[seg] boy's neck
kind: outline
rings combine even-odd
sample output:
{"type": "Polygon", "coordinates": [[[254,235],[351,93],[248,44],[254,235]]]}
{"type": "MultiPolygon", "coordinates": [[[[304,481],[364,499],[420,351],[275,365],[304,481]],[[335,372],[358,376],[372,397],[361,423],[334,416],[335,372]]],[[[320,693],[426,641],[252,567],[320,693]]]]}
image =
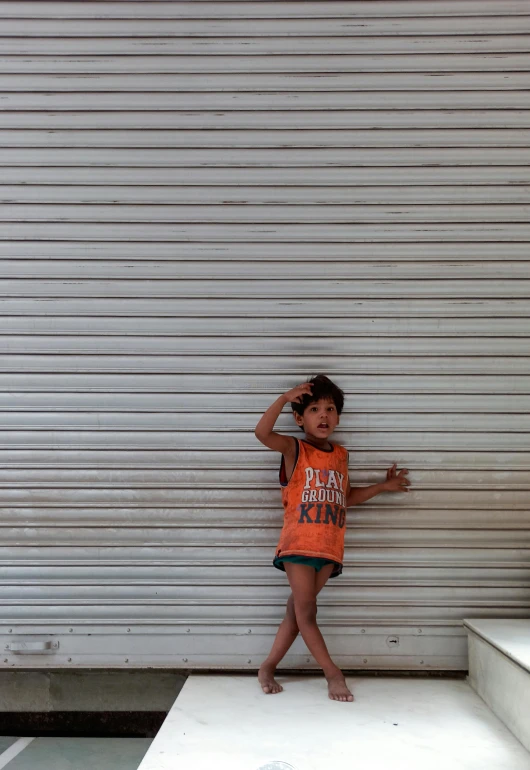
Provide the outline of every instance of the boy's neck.
{"type": "Polygon", "coordinates": [[[327,438],[321,439],[311,434],[306,433],[304,441],[311,444],[317,448],[322,449],[328,451],[332,449],[331,441],[327,438]]]}

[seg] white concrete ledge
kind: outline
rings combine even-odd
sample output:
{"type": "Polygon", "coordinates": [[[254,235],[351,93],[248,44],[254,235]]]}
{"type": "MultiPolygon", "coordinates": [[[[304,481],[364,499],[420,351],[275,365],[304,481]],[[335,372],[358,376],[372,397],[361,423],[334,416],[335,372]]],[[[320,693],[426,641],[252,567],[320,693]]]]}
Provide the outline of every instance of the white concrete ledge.
{"type": "Polygon", "coordinates": [[[469,670],[468,683],[530,752],[530,620],[520,619],[509,620],[499,619],[478,619],[463,621],[468,634],[469,670]]]}
{"type": "Polygon", "coordinates": [[[530,755],[464,680],[430,678],[346,677],[356,699],[351,704],[329,701],[324,676],[278,675],[284,691],[275,695],[263,695],[254,675],[219,675],[191,674],[138,770],[323,770],[364,768],[374,770],[529,770],[530,755]]]}
{"type": "Polygon", "coordinates": [[[464,626],[478,636],[483,639],[530,673],[530,619],[465,619],[464,626]]]}

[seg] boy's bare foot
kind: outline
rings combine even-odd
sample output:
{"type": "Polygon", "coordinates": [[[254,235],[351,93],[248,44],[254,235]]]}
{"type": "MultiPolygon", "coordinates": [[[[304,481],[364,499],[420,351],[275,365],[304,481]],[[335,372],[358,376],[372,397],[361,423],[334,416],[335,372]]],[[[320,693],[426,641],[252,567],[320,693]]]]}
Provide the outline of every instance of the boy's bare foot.
{"type": "Polygon", "coordinates": [[[335,700],[346,702],[350,702],[354,700],[353,696],[346,684],[344,676],[341,671],[339,673],[327,679],[328,683],[328,688],[329,698],[335,700]]]}
{"type": "Polygon", "coordinates": [[[274,675],[275,669],[267,666],[264,663],[260,668],[258,674],[258,679],[262,687],[264,693],[269,694],[274,694],[283,691],[283,687],[274,679],[274,675]]]}

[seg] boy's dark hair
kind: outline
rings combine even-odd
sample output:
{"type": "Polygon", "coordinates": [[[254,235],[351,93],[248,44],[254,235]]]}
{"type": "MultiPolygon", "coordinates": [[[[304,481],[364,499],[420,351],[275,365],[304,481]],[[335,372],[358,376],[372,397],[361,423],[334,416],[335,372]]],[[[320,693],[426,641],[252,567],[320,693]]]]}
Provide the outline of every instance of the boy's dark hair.
{"type": "Polygon", "coordinates": [[[302,417],[304,411],[309,404],[316,402],[322,398],[327,399],[332,399],[339,415],[342,413],[344,402],[344,392],[325,375],[320,374],[306,381],[313,383],[312,394],[304,394],[302,402],[291,402],[291,409],[302,417]]]}

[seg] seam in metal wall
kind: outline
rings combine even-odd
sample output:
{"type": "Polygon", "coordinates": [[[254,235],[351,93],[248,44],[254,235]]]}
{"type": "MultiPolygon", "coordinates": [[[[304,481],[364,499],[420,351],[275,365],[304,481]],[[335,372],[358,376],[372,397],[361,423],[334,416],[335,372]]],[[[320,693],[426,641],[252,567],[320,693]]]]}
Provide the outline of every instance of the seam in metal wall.
{"type": "MultiPolygon", "coordinates": [[[[4,666],[256,667],[269,648],[289,592],[285,577],[270,566],[282,519],[277,473],[280,457],[263,449],[252,433],[259,416],[281,391],[322,370],[347,391],[346,410],[337,437],[350,451],[352,484],[375,483],[393,461],[410,470],[414,493],[381,496],[348,513],[345,573],[321,594],[318,614],[331,652],[342,667],[464,669],[468,666],[463,617],[529,617],[530,533],[528,509],[530,214],[530,13],[527,2],[511,0],[328,2],[0,2],[0,230],[2,350],[0,377],[0,640],[42,644],[41,654],[5,653],[4,666]]],[[[315,665],[299,638],[284,664],[300,668],[315,665]]],[[[277,424],[286,433],[295,425],[286,410],[277,424]]]]}

